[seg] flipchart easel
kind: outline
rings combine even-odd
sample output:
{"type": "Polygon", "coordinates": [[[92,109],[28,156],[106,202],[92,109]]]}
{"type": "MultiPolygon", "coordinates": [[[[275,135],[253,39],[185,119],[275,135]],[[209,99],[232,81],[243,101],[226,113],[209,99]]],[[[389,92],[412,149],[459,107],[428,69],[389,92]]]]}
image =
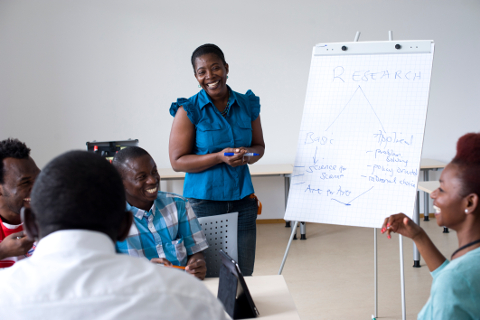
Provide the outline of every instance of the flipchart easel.
{"type": "MultiPolygon", "coordinates": [[[[299,221],[370,227],[374,230],[374,294],[375,308],[373,318],[378,315],[377,228],[390,213],[410,212],[410,217],[414,217],[415,201],[427,108],[434,48],[433,41],[393,41],[391,30],[387,42],[358,42],[360,31],[356,34],[354,42],[344,43],[318,44],[314,47],[305,104],[294,169],[292,176],[285,220],[295,221],[279,272],[281,274],[299,221]]],[[[399,236],[402,316],[405,320],[405,295],[402,236],[399,236]]]]}

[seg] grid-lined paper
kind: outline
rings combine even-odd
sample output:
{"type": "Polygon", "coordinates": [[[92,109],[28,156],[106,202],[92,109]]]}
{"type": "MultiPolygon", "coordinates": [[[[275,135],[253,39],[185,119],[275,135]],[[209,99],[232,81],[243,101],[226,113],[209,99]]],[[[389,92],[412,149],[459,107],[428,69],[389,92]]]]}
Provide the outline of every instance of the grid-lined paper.
{"type": "Polygon", "coordinates": [[[285,219],[295,221],[302,221],[366,227],[380,227],[385,217],[400,212],[413,216],[428,101],[433,54],[433,49],[431,53],[312,56],[311,66],[303,115],[285,219]]]}

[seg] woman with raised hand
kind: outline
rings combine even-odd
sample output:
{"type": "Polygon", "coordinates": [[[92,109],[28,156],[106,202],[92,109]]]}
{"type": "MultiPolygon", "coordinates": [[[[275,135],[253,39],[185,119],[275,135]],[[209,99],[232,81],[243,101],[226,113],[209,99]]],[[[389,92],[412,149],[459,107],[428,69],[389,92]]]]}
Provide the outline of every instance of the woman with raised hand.
{"type": "Polygon", "coordinates": [[[402,213],[391,216],[385,219],[381,232],[386,233],[389,239],[391,232],[396,232],[413,240],[426,263],[433,278],[430,297],[418,316],[418,319],[480,319],[480,206],[479,202],[480,190],[480,134],[470,133],[463,136],[458,140],[456,157],[444,168],[440,178],[440,187],[430,194],[434,200],[435,216],[438,225],[447,227],[456,231],[458,239],[458,248],[451,256],[451,261],[447,260],[434,245],[423,229],[402,213]]]}
{"type": "Polygon", "coordinates": [[[254,191],[249,170],[247,164],[253,164],[263,156],[265,147],[259,113],[260,109],[259,98],[249,89],[244,95],[234,91],[226,84],[228,77],[229,67],[220,48],[213,44],[206,44],[197,48],[193,53],[191,59],[195,77],[201,90],[189,99],[181,98],[171,105],[170,113],[174,118],[169,141],[169,156],[173,170],[186,172],[183,195],[187,197],[198,217],[217,215],[232,212],[238,212],[238,262],[243,275],[251,275],[253,271],[256,242],[256,233],[257,199],[253,196],[254,191]]]}

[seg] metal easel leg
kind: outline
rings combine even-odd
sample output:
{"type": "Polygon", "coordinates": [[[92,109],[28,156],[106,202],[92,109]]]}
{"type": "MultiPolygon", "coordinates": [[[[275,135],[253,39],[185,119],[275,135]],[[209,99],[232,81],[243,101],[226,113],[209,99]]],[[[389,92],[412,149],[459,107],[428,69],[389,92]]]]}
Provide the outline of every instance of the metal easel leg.
{"type": "Polygon", "coordinates": [[[374,314],[372,318],[376,319],[378,315],[378,273],[377,266],[378,268],[377,249],[377,228],[373,228],[374,234],[374,309],[374,314]]]}
{"type": "Polygon", "coordinates": [[[297,232],[296,228],[297,224],[295,223],[293,226],[291,223],[290,228],[291,226],[291,231],[293,234],[293,240],[297,240],[297,232]],[[294,226],[295,224],[295,228],[294,226]]]}
{"type": "Polygon", "coordinates": [[[286,250],[278,273],[280,276],[282,272],[287,258],[288,254],[293,238],[294,234],[296,233],[296,229],[298,224],[298,221],[295,221],[295,223],[292,229],[292,231],[286,250]]]}
{"type": "Polygon", "coordinates": [[[406,320],[406,315],[405,296],[405,286],[404,275],[403,246],[403,239],[402,235],[399,235],[399,239],[400,259],[400,265],[401,285],[401,289],[402,309],[402,320],[406,320]]]}

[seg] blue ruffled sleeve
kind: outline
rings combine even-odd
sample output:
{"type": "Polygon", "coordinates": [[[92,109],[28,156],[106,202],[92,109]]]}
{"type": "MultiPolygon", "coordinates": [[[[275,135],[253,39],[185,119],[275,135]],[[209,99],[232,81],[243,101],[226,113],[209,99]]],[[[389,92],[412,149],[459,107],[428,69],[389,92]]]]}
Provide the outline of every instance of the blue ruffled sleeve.
{"type": "Polygon", "coordinates": [[[169,111],[172,116],[175,117],[179,107],[183,107],[183,108],[187,113],[187,115],[191,122],[195,125],[197,124],[198,120],[196,109],[194,105],[190,100],[191,99],[182,98],[178,98],[177,101],[172,103],[170,108],[169,111]]]}
{"type": "Polygon", "coordinates": [[[257,119],[260,113],[260,98],[254,94],[251,90],[248,90],[245,95],[247,98],[249,102],[249,107],[251,119],[251,121],[253,121],[257,119]]]}

